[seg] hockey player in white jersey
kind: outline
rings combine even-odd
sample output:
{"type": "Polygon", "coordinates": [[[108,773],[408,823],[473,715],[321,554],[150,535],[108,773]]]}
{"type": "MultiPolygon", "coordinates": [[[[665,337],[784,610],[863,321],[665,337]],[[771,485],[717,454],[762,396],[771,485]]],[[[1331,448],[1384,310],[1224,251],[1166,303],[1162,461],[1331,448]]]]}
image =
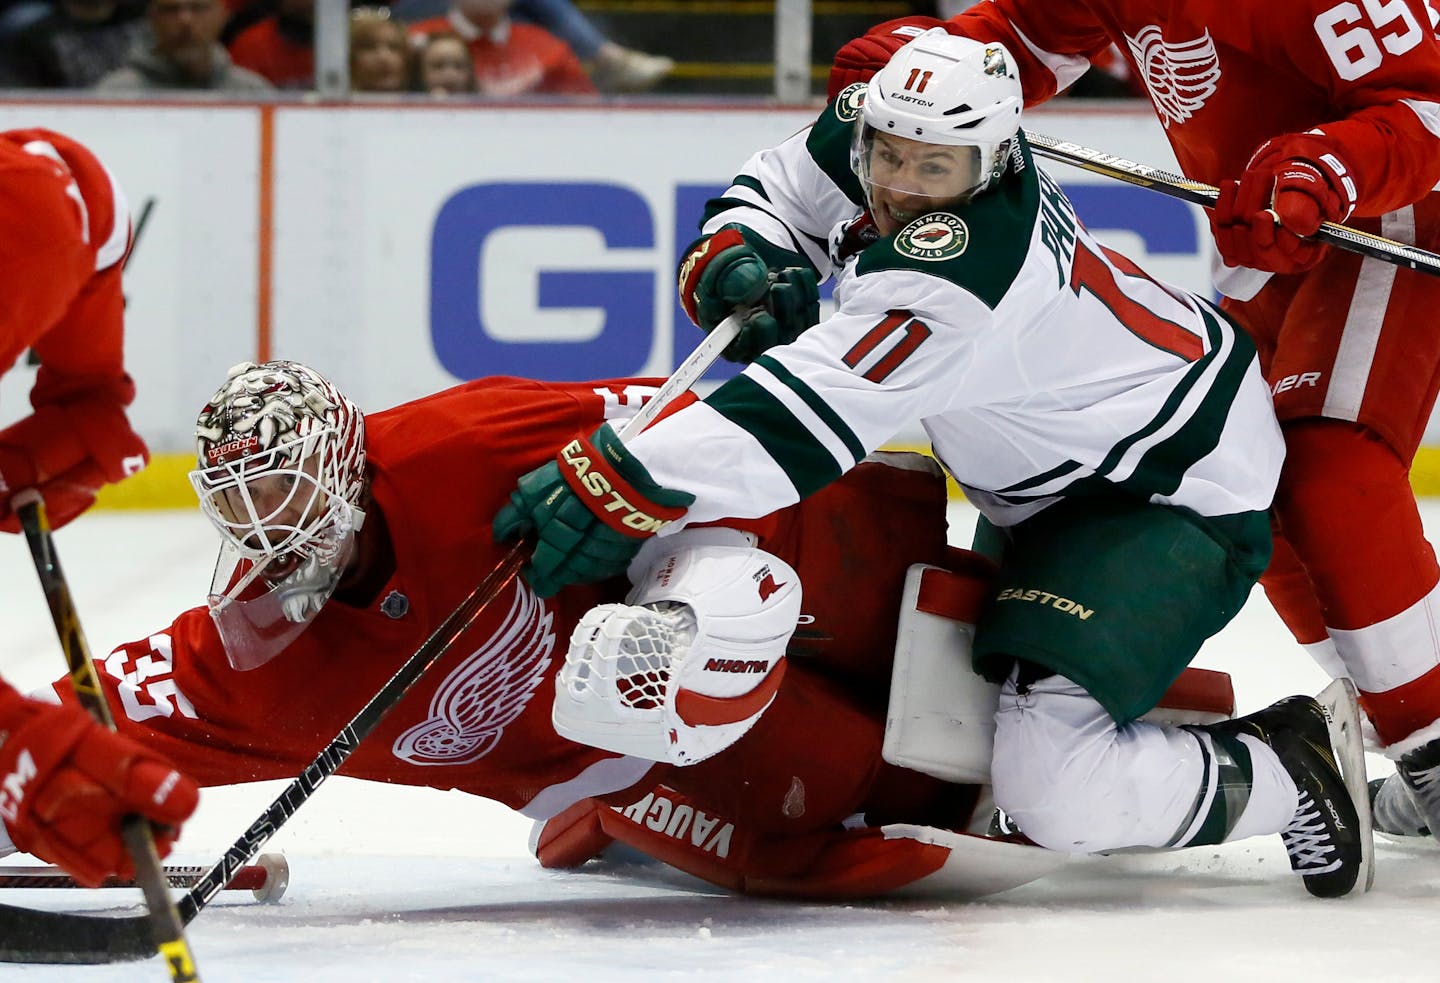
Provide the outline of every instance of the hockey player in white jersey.
{"type": "MultiPolygon", "coordinates": [[[[708,205],[703,233],[680,269],[682,301],[706,330],[732,311],[764,306],[731,351],[752,364],[704,400],[690,398],[624,446],[603,428],[524,479],[496,524],[505,536],[528,530],[538,544],[525,576],[546,589],[620,573],[647,538],[723,518],[760,516],[818,491],[915,418],[923,421],[936,455],[983,513],[982,530],[1001,566],[997,592],[975,628],[974,667],[1001,685],[991,766],[995,801],[1035,843],[1069,853],[1207,845],[1278,832],[1311,894],[1336,897],[1369,886],[1369,817],[1361,776],[1342,777],[1322,706],[1299,696],[1233,722],[1180,729],[1139,721],[1209,638],[1238,612],[1269,557],[1268,510],[1284,450],[1252,344],[1208,301],[1157,282],[1089,235],[1058,185],[1036,166],[1019,128],[1023,97],[1008,51],[935,31],[907,44],[870,82],[844,90],[809,129],[751,158],[726,194],[708,205]],[[813,281],[835,276],[837,311],[815,325],[813,281]]],[[[1351,762],[1359,755],[1352,693],[1338,701],[1351,762]]]]}

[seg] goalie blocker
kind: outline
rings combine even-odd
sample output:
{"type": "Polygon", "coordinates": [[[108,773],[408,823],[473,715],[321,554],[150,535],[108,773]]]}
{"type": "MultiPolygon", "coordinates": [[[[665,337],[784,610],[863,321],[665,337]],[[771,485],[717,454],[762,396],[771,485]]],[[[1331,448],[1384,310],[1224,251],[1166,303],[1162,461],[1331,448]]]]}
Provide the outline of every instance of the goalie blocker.
{"type": "MultiPolygon", "coordinates": [[[[949,569],[916,563],[906,579],[893,665],[889,710],[883,726],[839,702],[802,662],[780,686],[785,645],[800,609],[800,591],[792,569],[725,530],[691,530],[668,541],[625,605],[599,607],[577,629],[556,691],[556,730],[578,740],[664,763],[640,787],[602,801],[590,798],[535,826],[531,847],[544,867],[578,867],[617,842],[730,891],[778,896],[857,898],[890,894],[977,897],[1003,891],[1043,876],[1066,862],[1066,855],[975,834],[989,825],[988,775],[997,689],[969,670],[973,626],[990,592],[991,563],[969,550],[950,550],[949,569]],[[806,761],[819,761],[818,773],[872,775],[860,814],[843,815],[844,794],[827,797],[801,765],[786,769],[768,749],[784,741],[812,743],[806,761]],[[782,808],[823,816],[828,805],[835,821],[789,831],[765,818],[767,787],[773,799],[788,778],[782,808]],[[699,694],[724,711],[707,723],[681,711],[688,694],[699,694]],[[716,673],[716,665],[755,662],[755,673],[716,673]],[[887,792],[896,809],[884,809],[887,792]]],[[[1228,674],[1189,668],[1152,714],[1174,724],[1211,722],[1233,716],[1233,692],[1228,674]]]]}

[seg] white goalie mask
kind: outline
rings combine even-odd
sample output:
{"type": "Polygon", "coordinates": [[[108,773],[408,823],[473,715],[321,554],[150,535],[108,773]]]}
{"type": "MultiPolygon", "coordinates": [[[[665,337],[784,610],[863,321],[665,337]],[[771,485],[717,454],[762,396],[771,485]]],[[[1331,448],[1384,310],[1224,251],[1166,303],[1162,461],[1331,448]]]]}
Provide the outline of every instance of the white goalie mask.
{"type": "Polygon", "coordinates": [[[201,410],[196,425],[198,467],[189,474],[202,510],[223,536],[222,547],[210,593],[210,607],[231,664],[239,670],[254,669],[277,654],[307,626],[333,592],[353,553],[354,536],[365,518],[360,506],[365,486],[364,419],[358,408],[328,381],[304,365],[286,360],[258,364],[246,362],[231,368],[226,381],[201,410]]]}
{"type": "Polygon", "coordinates": [[[867,85],[851,148],[851,166],[864,188],[868,203],[875,208],[873,188],[885,188],[904,195],[936,199],[935,207],[965,201],[992,188],[1002,177],[1020,126],[1023,97],[1013,60],[1003,45],[954,36],[935,27],[899,49],[867,85]]]}

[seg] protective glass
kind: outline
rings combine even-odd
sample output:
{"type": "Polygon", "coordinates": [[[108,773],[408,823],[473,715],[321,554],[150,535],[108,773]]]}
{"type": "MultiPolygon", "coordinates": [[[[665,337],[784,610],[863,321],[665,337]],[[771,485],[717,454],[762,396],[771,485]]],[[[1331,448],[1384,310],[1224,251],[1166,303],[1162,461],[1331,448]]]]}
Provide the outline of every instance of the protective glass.
{"type": "Polygon", "coordinates": [[[881,188],[903,195],[932,199],[935,207],[963,201],[987,184],[990,175],[983,163],[981,148],[974,146],[927,143],[878,132],[867,123],[861,122],[856,129],[852,154],[856,173],[870,196],[872,188],[881,188]]]}

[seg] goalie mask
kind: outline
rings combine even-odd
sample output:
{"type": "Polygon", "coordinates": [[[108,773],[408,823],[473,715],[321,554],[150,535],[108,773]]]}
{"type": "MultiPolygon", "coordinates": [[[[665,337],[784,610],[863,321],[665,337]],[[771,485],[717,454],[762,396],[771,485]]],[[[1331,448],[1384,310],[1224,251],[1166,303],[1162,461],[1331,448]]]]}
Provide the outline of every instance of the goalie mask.
{"type": "Polygon", "coordinates": [[[851,163],[882,232],[888,234],[920,214],[964,202],[994,187],[1003,175],[1018,132],[1023,101],[1021,85],[1008,52],[1002,45],[957,37],[939,28],[928,31],[900,49],[868,84],[852,142],[851,163]]]}
{"type": "Polygon", "coordinates": [[[360,506],[365,487],[364,420],[358,408],[328,381],[304,365],[286,360],[258,364],[246,362],[231,368],[227,380],[201,410],[196,425],[198,467],[189,474],[202,510],[222,535],[223,542],[210,593],[210,607],[231,664],[242,671],[267,663],[307,626],[334,591],[354,551],[354,535],[365,518],[360,506]]]}

